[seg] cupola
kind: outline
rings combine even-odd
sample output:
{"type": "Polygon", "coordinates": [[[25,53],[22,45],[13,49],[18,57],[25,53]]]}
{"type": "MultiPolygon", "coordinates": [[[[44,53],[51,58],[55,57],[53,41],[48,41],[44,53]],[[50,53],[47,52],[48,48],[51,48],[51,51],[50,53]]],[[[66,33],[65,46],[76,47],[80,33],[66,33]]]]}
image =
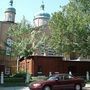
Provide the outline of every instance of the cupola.
{"type": "Polygon", "coordinates": [[[45,11],[45,6],[43,2],[42,1],[41,10],[37,13],[36,13],[33,20],[34,22],[34,26],[36,27],[41,26],[47,24],[50,18],[50,14],[46,12],[45,11]]]}
{"type": "Polygon", "coordinates": [[[16,10],[13,6],[13,0],[10,0],[9,4],[10,2],[10,4],[9,8],[6,9],[5,14],[5,21],[10,22],[15,22],[15,18],[16,10]]]}

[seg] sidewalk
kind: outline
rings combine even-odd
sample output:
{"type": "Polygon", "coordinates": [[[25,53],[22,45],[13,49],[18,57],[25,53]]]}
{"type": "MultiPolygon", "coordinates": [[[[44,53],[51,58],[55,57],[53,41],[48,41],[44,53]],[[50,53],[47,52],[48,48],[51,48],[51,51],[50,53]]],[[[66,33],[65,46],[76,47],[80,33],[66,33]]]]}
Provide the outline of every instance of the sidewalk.
{"type": "Polygon", "coordinates": [[[0,90],[29,90],[29,88],[27,87],[0,87],[0,90]]]}
{"type": "Polygon", "coordinates": [[[90,84],[86,84],[86,86],[84,86],[90,88],[90,84]]]}

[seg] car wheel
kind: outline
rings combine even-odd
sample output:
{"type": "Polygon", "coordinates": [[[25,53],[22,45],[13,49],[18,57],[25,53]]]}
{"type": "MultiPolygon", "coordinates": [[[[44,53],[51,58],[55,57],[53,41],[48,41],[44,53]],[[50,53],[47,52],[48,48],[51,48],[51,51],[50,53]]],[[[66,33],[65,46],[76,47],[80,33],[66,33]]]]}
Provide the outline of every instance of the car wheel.
{"type": "Polygon", "coordinates": [[[82,90],[82,88],[80,84],[76,84],[75,86],[75,90],[82,90]]]}
{"type": "Polygon", "coordinates": [[[52,90],[50,86],[46,86],[42,89],[45,90],[52,90]]]}

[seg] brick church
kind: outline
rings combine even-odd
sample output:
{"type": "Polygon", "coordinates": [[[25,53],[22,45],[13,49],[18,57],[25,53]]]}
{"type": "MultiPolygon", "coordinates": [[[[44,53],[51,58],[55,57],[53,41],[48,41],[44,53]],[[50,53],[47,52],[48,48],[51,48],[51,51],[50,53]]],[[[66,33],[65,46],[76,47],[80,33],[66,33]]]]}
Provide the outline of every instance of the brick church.
{"type": "Polygon", "coordinates": [[[16,69],[16,59],[10,56],[10,54],[11,48],[6,45],[7,44],[11,46],[12,42],[12,38],[7,36],[7,34],[6,33],[9,28],[11,24],[15,24],[15,18],[16,10],[13,6],[13,0],[10,1],[10,5],[5,11],[5,19],[2,21],[0,21],[0,72],[2,72],[2,71],[6,74],[10,74],[11,72],[15,72],[16,71],[15,67],[16,69]]]}
{"type": "MultiPolygon", "coordinates": [[[[79,71],[78,72],[79,68],[78,65],[80,65],[85,69],[84,71],[84,72],[80,72],[83,73],[86,71],[85,70],[88,70],[90,71],[90,69],[87,68],[90,68],[90,64],[89,66],[90,61],[89,58],[86,62],[86,60],[80,61],[78,63],[76,62],[78,61],[73,61],[73,62],[65,60],[66,61],[63,61],[63,57],[57,56],[55,56],[55,54],[53,50],[51,49],[45,44],[41,45],[46,49],[44,51],[39,49],[38,49],[34,52],[33,56],[29,57],[27,57],[29,61],[28,65],[27,67],[27,62],[21,59],[20,60],[20,64],[18,63],[17,58],[13,57],[11,57],[10,52],[11,52],[11,48],[9,47],[8,48],[8,44],[10,46],[12,45],[12,38],[7,36],[6,32],[7,32],[11,24],[16,24],[15,21],[16,10],[13,6],[13,0],[10,0],[10,5],[5,11],[5,17],[4,21],[0,21],[0,72],[2,72],[2,71],[6,74],[16,73],[18,69],[19,66],[20,68],[20,70],[26,70],[24,69],[28,67],[28,72],[34,75],[38,74],[37,73],[42,71],[43,73],[47,75],[50,71],[55,72],[65,72],[67,71],[68,73],[68,69],[69,67],[70,71],[72,66],[72,71],[73,71],[77,68],[77,71],[74,73],[78,73],[79,71]],[[50,69],[46,68],[48,64],[49,68],[50,69]],[[82,66],[81,64],[77,64],[80,63],[82,63],[82,66]],[[86,63],[85,65],[83,64],[86,63]],[[52,66],[51,64],[52,62],[52,66]],[[74,66],[78,66],[76,67],[74,66]],[[73,65],[70,65],[71,64],[73,65]]],[[[46,12],[45,11],[44,3],[42,3],[40,12],[35,15],[33,21],[34,26],[35,30],[43,29],[41,30],[48,35],[50,33],[48,25],[48,22],[50,18],[50,14],[46,12]]]]}

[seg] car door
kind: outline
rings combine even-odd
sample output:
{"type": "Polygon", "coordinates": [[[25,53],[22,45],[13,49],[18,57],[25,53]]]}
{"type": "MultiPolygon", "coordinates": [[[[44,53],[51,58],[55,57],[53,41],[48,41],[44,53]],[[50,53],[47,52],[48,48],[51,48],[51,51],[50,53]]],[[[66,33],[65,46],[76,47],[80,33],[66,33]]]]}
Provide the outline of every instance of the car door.
{"type": "Polygon", "coordinates": [[[62,76],[64,75],[60,76],[59,75],[59,80],[56,80],[56,82],[54,86],[54,89],[57,90],[69,90],[73,88],[74,86],[73,82],[74,82],[72,77],[68,76],[62,76]]]}
{"type": "Polygon", "coordinates": [[[69,90],[73,88],[74,86],[74,82],[73,77],[69,75],[65,75],[62,82],[63,86],[63,89],[65,90],[69,90]]]}
{"type": "Polygon", "coordinates": [[[55,90],[62,90],[61,86],[62,82],[62,80],[57,77],[53,77],[49,78],[50,82],[48,83],[51,83],[52,89],[55,90]]]}
{"type": "Polygon", "coordinates": [[[53,84],[53,89],[56,90],[63,90],[63,87],[62,80],[56,80],[54,86],[53,84]]]}
{"type": "Polygon", "coordinates": [[[56,81],[55,79],[55,84],[53,85],[53,89],[56,90],[64,90],[64,85],[63,87],[64,83],[63,85],[64,81],[62,76],[60,76],[56,81]]]}

